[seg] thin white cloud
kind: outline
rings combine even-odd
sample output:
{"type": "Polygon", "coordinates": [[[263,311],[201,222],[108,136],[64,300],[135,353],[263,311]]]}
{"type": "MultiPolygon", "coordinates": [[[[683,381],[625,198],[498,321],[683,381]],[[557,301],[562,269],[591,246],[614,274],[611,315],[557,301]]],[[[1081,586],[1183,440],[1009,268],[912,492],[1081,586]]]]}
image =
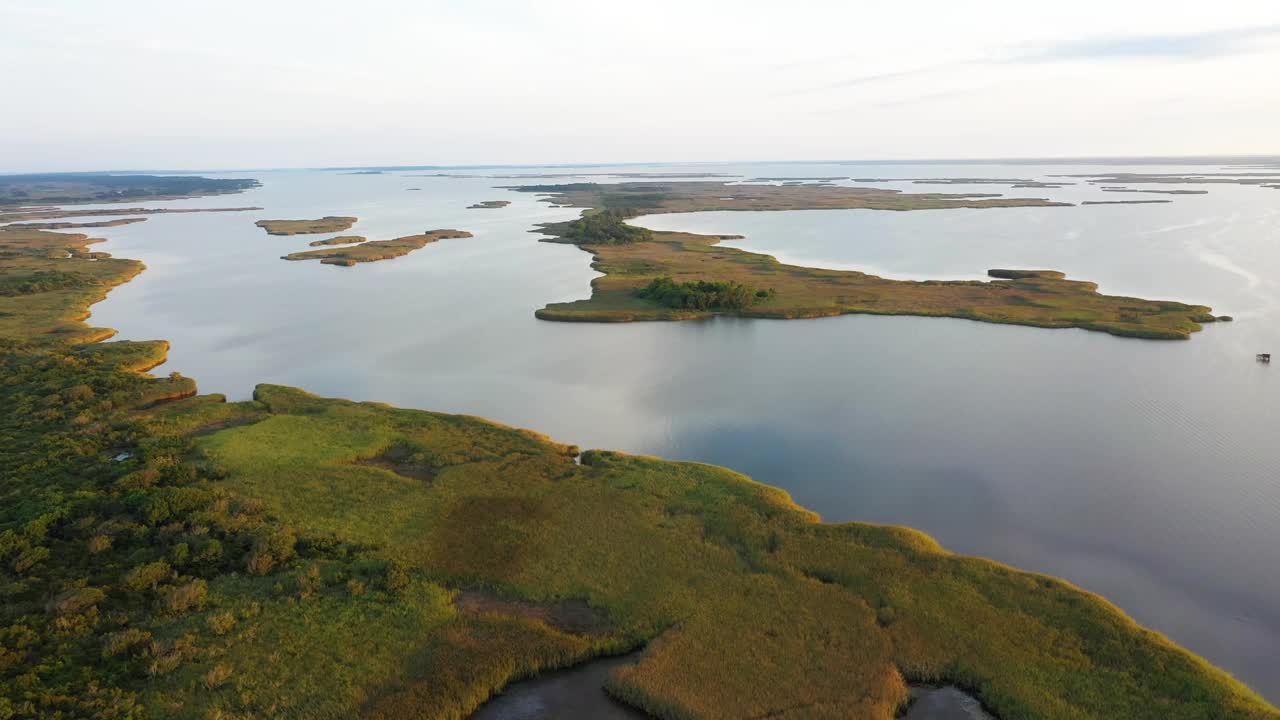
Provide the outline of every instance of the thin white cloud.
{"type": "Polygon", "coordinates": [[[1238,0],[1217,4],[1098,0],[1051,4],[990,0],[980,7],[938,0],[872,5],[831,0],[739,0],[730,6],[713,0],[651,0],[644,8],[583,0],[361,0],[223,0],[213,4],[166,0],[5,0],[0,3],[0,59],[7,97],[22,99],[0,114],[0,162],[6,170],[297,165],[850,158],[1047,155],[1261,153],[1280,151],[1280,93],[1265,92],[1258,83],[1280,75],[1280,1],[1238,0]]]}
{"type": "Polygon", "coordinates": [[[1164,59],[1173,60],[1199,60],[1216,58],[1249,52],[1256,49],[1257,41],[1280,37],[1280,24],[1189,33],[1117,35],[1087,38],[1014,53],[1006,62],[1050,62],[1082,60],[1164,59]]]}

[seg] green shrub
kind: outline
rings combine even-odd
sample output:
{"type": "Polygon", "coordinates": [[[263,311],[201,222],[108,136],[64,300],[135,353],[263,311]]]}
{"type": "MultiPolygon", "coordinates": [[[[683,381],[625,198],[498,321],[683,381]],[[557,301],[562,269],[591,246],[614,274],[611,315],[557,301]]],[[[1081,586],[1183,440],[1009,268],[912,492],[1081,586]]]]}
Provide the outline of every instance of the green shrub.
{"type": "Polygon", "coordinates": [[[163,560],[153,562],[138,566],[130,570],[121,581],[122,586],[127,590],[134,592],[138,592],[153,588],[171,577],[173,572],[169,563],[163,560]]]}
{"type": "Polygon", "coordinates": [[[562,236],[578,244],[613,245],[652,240],[654,234],[649,229],[626,224],[627,214],[616,210],[607,210],[601,212],[585,215],[578,219],[567,224],[562,236]]]}
{"type": "Polygon", "coordinates": [[[199,579],[195,579],[165,592],[163,598],[163,606],[166,611],[172,614],[180,614],[193,609],[198,609],[203,606],[207,599],[208,589],[206,581],[199,579]]]}
{"type": "Polygon", "coordinates": [[[637,291],[638,296],[671,308],[701,310],[741,310],[771,297],[774,291],[758,289],[732,281],[711,281],[675,282],[672,278],[664,276],[653,280],[646,286],[637,291]]]}

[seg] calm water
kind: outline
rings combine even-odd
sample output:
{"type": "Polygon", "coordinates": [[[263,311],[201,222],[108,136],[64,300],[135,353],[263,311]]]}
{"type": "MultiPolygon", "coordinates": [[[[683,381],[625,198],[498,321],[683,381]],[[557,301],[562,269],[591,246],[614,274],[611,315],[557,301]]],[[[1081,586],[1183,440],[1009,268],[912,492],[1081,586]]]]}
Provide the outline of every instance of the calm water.
{"type": "MultiPolygon", "coordinates": [[[[1226,668],[1274,700],[1280,700],[1280,369],[1255,364],[1253,354],[1280,349],[1280,190],[1212,185],[1208,196],[1173,196],[1171,205],[897,212],[859,210],[654,216],[637,221],[650,227],[745,234],[735,245],[804,264],[869,269],[894,277],[976,277],[996,266],[1052,268],[1101,283],[1103,291],[1208,303],[1238,322],[1208,328],[1188,342],[1147,342],[1078,331],[1007,327],[950,319],[847,317],[800,321],[718,320],[697,323],[608,325],[544,323],[533,319],[534,308],[587,295],[590,256],[572,247],[537,242],[530,225],[576,215],[496,187],[521,181],[260,171],[263,188],[245,194],[148,205],[197,206],[261,205],[263,213],[154,216],[145,223],[103,230],[109,253],[142,259],[150,269],[94,308],[93,323],[118,328],[123,339],[167,338],[174,344],[166,367],[198,378],[203,390],[246,399],[257,381],[298,385],[318,393],[480,415],[547,433],[565,442],[723,464],[787,490],[828,519],[899,523],[928,531],[949,548],[1064,577],[1108,597],[1138,619],[1226,668]],[[317,217],[326,213],[360,216],[352,232],[380,239],[444,226],[471,230],[475,239],[444,241],[395,261],[345,268],[277,259],[320,236],[271,237],[251,224],[256,219],[317,217]],[[512,199],[505,210],[465,210],[470,202],[512,199]]],[[[1030,177],[1091,171],[1083,167],[753,165],[680,167],[753,176],[1030,177]]],[[[1134,198],[1080,185],[1057,190],[895,185],[905,190],[996,192],[1073,200],[1134,198]]]]}

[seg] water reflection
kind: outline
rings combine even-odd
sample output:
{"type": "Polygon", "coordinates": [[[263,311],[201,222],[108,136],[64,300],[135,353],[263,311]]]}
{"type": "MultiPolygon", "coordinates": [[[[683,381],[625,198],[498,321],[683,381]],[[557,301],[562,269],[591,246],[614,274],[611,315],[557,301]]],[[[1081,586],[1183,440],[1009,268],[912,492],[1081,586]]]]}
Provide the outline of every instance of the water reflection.
{"type": "MultiPolygon", "coordinates": [[[[950,548],[1061,576],[1107,596],[1140,620],[1210,658],[1275,699],[1280,695],[1280,578],[1261,569],[1280,567],[1280,379],[1252,355],[1280,346],[1276,284],[1280,267],[1275,190],[1215,186],[1210,195],[1178,197],[1173,204],[975,211],[723,213],[649,217],[653,227],[747,234],[738,245],[816,264],[876,267],[893,276],[966,276],[999,265],[1049,267],[1102,283],[1103,290],[1203,302],[1239,318],[1233,325],[1211,327],[1188,342],[1152,343],[1072,330],[1051,331],[939,319],[856,316],[800,321],[727,320],[621,325],[557,324],[534,320],[534,308],[587,295],[590,257],[573,247],[536,242],[531,225],[576,214],[494,186],[513,181],[283,172],[258,174],[265,186],[244,195],[166,203],[175,206],[262,205],[263,213],[154,216],[144,223],[103,230],[109,253],[142,259],[150,269],[94,308],[92,322],[121,329],[121,337],[171,339],[170,369],[197,377],[203,390],[245,399],[257,381],[298,385],[323,394],[480,415],[548,433],[561,441],[722,464],[783,488],[828,519],[899,523],[926,530],[950,548]],[[251,223],[262,217],[317,217],[327,214],[357,214],[356,233],[382,239],[442,226],[471,230],[476,238],[441,242],[394,261],[347,268],[278,260],[313,238],[269,237],[251,223]],[[489,199],[513,200],[504,210],[466,210],[466,204],[489,199]]],[[[715,168],[750,175],[1043,176],[1076,168],[761,166],[715,168]]],[[[1028,194],[1079,199],[1102,193],[1074,186],[1028,194]]]]}

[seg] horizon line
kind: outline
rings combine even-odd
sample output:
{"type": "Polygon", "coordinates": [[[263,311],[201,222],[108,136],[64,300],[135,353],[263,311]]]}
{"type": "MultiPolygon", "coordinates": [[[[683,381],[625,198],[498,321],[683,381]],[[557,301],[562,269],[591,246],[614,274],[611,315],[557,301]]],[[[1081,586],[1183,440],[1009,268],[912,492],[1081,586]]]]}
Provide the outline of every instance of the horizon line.
{"type": "Polygon", "coordinates": [[[2,171],[0,177],[32,175],[223,173],[250,172],[371,170],[382,171],[427,170],[473,170],[519,168],[578,168],[755,164],[823,164],[844,165],[903,164],[1128,164],[1232,164],[1239,162],[1250,164],[1280,164],[1280,154],[1229,154],[1164,155],[1103,155],[922,158],[791,160],[766,159],[744,160],[689,160],[558,163],[504,163],[308,166],[264,166],[254,167],[161,169],[153,168],[39,171],[2,171]],[[1235,161],[1231,163],[1221,163],[1217,161],[1235,161]]]}

